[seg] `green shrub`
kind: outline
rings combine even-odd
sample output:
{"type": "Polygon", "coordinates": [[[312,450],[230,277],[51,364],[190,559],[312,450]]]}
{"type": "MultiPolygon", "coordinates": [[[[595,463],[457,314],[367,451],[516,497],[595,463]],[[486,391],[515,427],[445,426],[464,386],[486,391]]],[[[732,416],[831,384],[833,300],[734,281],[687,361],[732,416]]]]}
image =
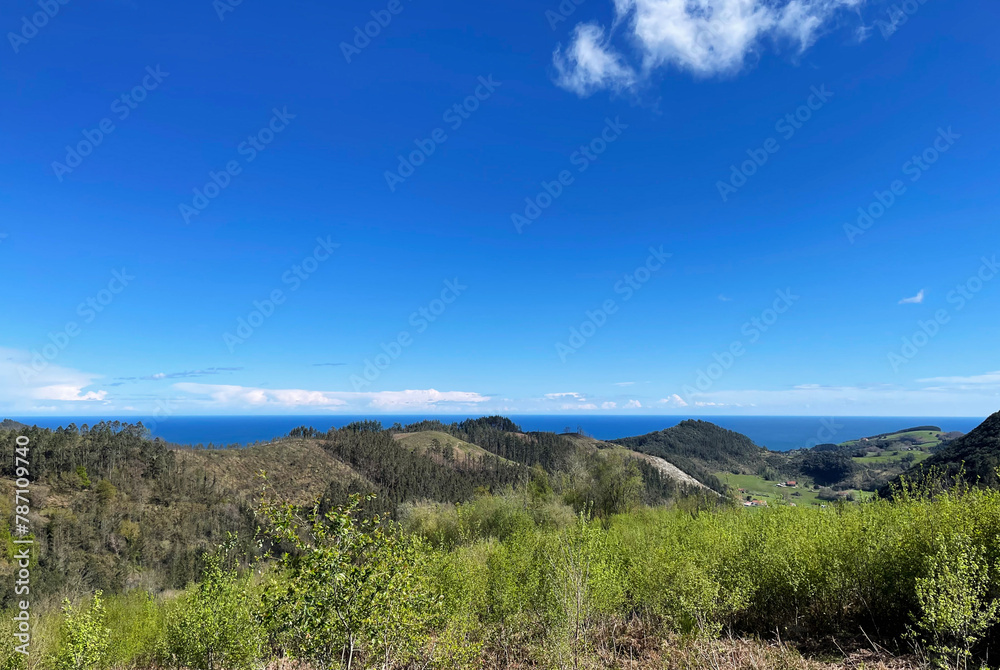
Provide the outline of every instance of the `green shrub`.
{"type": "Polygon", "coordinates": [[[136,590],[125,595],[113,596],[105,602],[106,612],[106,623],[112,632],[108,654],[109,664],[114,667],[149,666],[154,662],[162,646],[165,633],[165,606],[148,593],[136,590]]]}
{"type": "Polygon", "coordinates": [[[61,642],[56,654],[55,663],[56,670],[87,670],[104,667],[106,663],[109,644],[110,629],[105,626],[105,612],[100,590],[94,594],[91,605],[87,610],[76,611],[68,600],[64,601],[63,609],[64,619],[61,634],[61,642]]]}
{"type": "Polygon", "coordinates": [[[220,557],[214,556],[208,559],[202,582],[181,598],[170,611],[167,619],[165,649],[167,662],[175,666],[197,670],[247,670],[253,667],[262,659],[266,637],[259,610],[260,598],[250,582],[250,574],[239,575],[236,571],[223,570],[220,557]]]}
{"type": "Polygon", "coordinates": [[[971,657],[971,649],[1000,617],[1000,601],[987,599],[990,574],[995,570],[987,563],[984,550],[975,545],[967,535],[956,535],[949,537],[939,536],[937,540],[938,549],[928,560],[928,575],[916,580],[916,593],[921,612],[914,618],[925,642],[940,664],[949,664],[963,669],[971,657]]]}
{"type": "Polygon", "coordinates": [[[272,541],[293,547],[281,560],[282,571],[267,591],[266,605],[276,640],[293,656],[314,662],[322,670],[338,663],[349,669],[357,657],[389,666],[389,660],[405,663],[422,649],[436,603],[425,583],[426,553],[416,539],[401,536],[395,527],[384,525],[377,516],[367,520],[360,511],[361,498],[354,494],[347,505],[321,515],[316,507],[303,520],[294,505],[272,506],[265,501],[261,508],[272,541]]]}

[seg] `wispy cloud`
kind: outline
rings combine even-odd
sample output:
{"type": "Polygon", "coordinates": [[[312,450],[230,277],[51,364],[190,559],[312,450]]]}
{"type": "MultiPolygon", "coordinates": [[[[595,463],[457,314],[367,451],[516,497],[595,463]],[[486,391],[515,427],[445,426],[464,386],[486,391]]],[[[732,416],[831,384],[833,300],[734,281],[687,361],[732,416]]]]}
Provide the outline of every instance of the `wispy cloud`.
{"type": "Polygon", "coordinates": [[[582,402],[586,400],[586,397],[579,393],[575,392],[561,392],[557,393],[547,393],[544,397],[551,400],[563,398],[573,398],[577,400],[582,402]]]}
{"type": "Polygon", "coordinates": [[[633,381],[629,381],[625,382],[619,382],[612,384],[615,386],[631,386],[635,384],[635,382],[633,381]]]}
{"type": "Polygon", "coordinates": [[[284,409],[307,408],[346,409],[353,407],[360,408],[370,408],[379,410],[431,408],[443,405],[477,405],[488,401],[489,397],[474,392],[438,391],[434,389],[372,392],[341,392],[298,389],[271,389],[233,385],[221,385],[181,382],[172,386],[180,392],[206,398],[205,402],[216,407],[235,408],[267,408],[284,409]]]}
{"type": "Polygon", "coordinates": [[[917,294],[911,297],[907,297],[899,300],[899,304],[918,304],[923,303],[925,295],[925,290],[921,289],[917,294]]]}
{"type": "Polygon", "coordinates": [[[681,397],[677,394],[673,394],[665,398],[662,399],[658,402],[668,407],[677,407],[682,408],[688,406],[688,403],[681,397]]]}
{"type": "Polygon", "coordinates": [[[612,32],[619,29],[623,33],[622,42],[634,49],[635,67],[611,45],[611,36],[597,23],[582,23],[575,27],[568,48],[556,47],[553,56],[557,84],[583,97],[600,89],[622,90],[630,88],[656,70],[670,66],[703,77],[736,73],[757,58],[767,43],[776,47],[788,44],[797,55],[811,47],[818,37],[834,23],[842,10],[857,10],[864,0],[614,0],[615,15],[612,32]]]}
{"type": "Polygon", "coordinates": [[[107,391],[85,390],[95,385],[100,376],[42,361],[44,365],[40,364],[38,356],[34,356],[29,352],[11,349],[0,348],[0,406],[12,409],[38,409],[37,401],[60,402],[74,404],[106,401],[107,391]]]}
{"type": "Polygon", "coordinates": [[[636,76],[635,72],[623,63],[623,58],[612,49],[605,39],[605,30],[596,24],[580,24],[575,27],[570,46],[564,51],[558,46],[553,55],[553,63],[558,73],[557,80],[558,85],[585,97],[598,89],[607,88],[619,90],[633,86],[636,76]]]}
{"type": "Polygon", "coordinates": [[[116,380],[133,381],[143,381],[184,378],[193,378],[221,374],[225,372],[242,371],[243,367],[214,367],[204,369],[174,372],[168,373],[155,373],[150,375],[135,377],[117,377],[116,380]]]}
{"type": "Polygon", "coordinates": [[[952,385],[964,387],[1000,386],[1000,371],[996,371],[979,375],[963,376],[948,376],[925,378],[916,381],[923,383],[929,383],[943,385],[952,385]]]}
{"type": "Polygon", "coordinates": [[[811,384],[804,384],[782,389],[735,389],[692,394],[686,400],[693,406],[707,409],[718,408],[738,408],[744,412],[766,415],[847,416],[985,416],[997,410],[999,400],[996,390],[985,383],[965,388],[954,385],[949,386],[935,379],[940,385],[936,387],[915,388],[897,385],[882,384],[846,386],[811,384]]]}
{"type": "Polygon", "coordinates": [[[719,294],[718,299],[718,300],[726,302],[732,301],[732,298],[728,297],[723,294],[719,294]]]}

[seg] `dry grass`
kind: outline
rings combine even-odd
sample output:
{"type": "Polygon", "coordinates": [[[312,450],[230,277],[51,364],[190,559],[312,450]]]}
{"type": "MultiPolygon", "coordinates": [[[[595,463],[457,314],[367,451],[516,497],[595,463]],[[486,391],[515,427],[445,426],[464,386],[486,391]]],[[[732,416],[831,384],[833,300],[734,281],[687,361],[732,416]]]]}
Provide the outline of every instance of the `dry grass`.
{"type": "Polygon", "coordinates": [[[220,489],[255,494],[260,492],[263,483],[257,475],[262,471],[267,473],[268,486],[279,498],[297,504],[307,504],[313,502],[323,494],[329,482],[334,479],[354,477],[364,479],[349,466],[326,452],[318,439],[281,439],[268,444],[242,449],[208,450],[175,450],[178,460],[191,471],[203,470],[209,477],[214,477],[220,489]]]}
{"type": "Polygon", "coordinates": [[[439,447],[452,447],[458,460],[466,457],[477,460],[486,457],[494,457],[505,463],[513,463],[505,459],[498,457],[479,446],[459,439],[446,433],[438,431],[422,431],[413,433],[397,433],[392,436],[401,445],[419,454],[424,454],[435,445],[435,439],[439,447]]]}

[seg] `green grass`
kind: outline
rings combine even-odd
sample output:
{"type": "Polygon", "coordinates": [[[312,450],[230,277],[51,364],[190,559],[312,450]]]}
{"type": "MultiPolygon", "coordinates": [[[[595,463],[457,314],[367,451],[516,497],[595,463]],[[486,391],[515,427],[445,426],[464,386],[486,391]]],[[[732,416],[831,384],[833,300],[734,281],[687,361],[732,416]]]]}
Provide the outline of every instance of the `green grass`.
{"type": "Polygon", "coordinates": [[[882,436],[875,440],[870,438],[866,441],[858,440],[853,440],[840,443],[841,445],[861,448],[871,443],[877,442],[890,442],[897,441],[903,438],[912,438],[917,440],[917,446],[923,449],[928,449],[937,446],[942,442],[941,437],[942,433],[934,431],[907,431],[905,432],[893,433],[882,436]]]}
{"type": "Polygon", "coordinates": [[[812,482],[798,478],[799,488],[787,488],[775,486],[781,481],[769,481],[755,475],[744,475],[721,472],[716,475],[737,493],[740,500],[744,500],[746,495],[750,495],[757,499],[765,500],[770,505],[783,504],[791,502],[799,506],[825,505],[829,502],[818,499],[816,492],[811,489],[812,482]],[[748,492],[744,494],[738,492],[739,487],[744,489],[748,492]],[[802,494],[796,497],[793,493],[802,494]]]}
{"type": "Polygon", "coordinates": [[[859,463],[868,464],[886,464],[904,457],[906,455],[911,453],[914,457],[914,463],[918,463],[932,456],[929,452],[913,450],[909,451],[902,451],[890,450],[875,456],[855,457],[854,461],[859,463]]]}

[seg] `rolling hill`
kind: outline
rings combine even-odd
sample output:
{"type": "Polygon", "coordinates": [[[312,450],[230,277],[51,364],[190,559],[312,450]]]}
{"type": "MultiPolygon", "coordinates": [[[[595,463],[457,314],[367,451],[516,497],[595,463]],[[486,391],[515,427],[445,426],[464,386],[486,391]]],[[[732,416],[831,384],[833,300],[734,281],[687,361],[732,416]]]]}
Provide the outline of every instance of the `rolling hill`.
{"type": "MultiPolygon", "coordinates": [[[[714,490],[724,492],[726,488],[715,474],[721,472],[730,472],[736,474],[754,474],[772,464],[776,454],[756,445],[749,437],[700,420],[686,420],[673,427],[640,436],[617,439],[612,442],[637,452],[665,460],[714,490]]],[[[779,455],[777,463],[782,460],[779,455]]]]}
{"type": "MultiPolygon", "coordinates": [[[[996,469],[1000,466],[1000,411],[990,416],[981,424],[966,435],[953,441],[932,455],[902,474],[908,481],[918,481],[933,473],[936,478],[948,479],[961,475],[966,482],[970,484],[995,488],[1000,487],[1000,478],[996,469]]],[[[891,495],[891,485],[880,488],[880,495],[887,496],[891,495]]],[[[892,482],[898,484],[900,480],[897,476],[892,482]]]]}

